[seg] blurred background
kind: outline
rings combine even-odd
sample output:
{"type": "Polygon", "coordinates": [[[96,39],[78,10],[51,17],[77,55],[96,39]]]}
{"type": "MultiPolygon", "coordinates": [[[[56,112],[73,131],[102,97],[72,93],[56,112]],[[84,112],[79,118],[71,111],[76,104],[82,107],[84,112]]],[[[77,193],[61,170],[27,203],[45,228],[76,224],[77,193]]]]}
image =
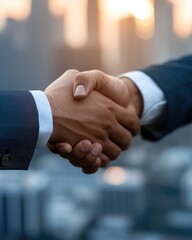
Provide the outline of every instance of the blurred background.
{"type": "MultiPolygon", "coordinates": [[[[140,137],[134,139],[129,150],[125,152],[107,169],[102,170],[91,176],[85,175],[78,169],[71,166],[68,161],[50,153],[45,148],[36,152],[31,163],[29,171],[0,171],[0,239],[102,240],[192,240],[192,130],[191,125],[178,130],[157,143],[144,142],[140,137]]],[[[151,64],[158,63],[187,54],[192,54],[192,0],[52,0],[0,0],[0,89],[38,89],[42,90],[50,83],[68,69],[74,68],[80,71],[94,69],[99,69],[109,74],[115,75],[144,67],[151,64]]]]}

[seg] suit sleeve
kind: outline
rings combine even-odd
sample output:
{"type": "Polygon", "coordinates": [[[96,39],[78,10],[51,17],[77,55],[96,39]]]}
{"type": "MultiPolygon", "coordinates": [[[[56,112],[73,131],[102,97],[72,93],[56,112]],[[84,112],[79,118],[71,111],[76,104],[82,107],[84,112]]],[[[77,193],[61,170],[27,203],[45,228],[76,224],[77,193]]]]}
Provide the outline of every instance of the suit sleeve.
{"type": "Polygon", "coordinates": [[[17,169],[28,169],[29,165],[35,149],[37,141],[39,128],[38,113],[34,99],[31,93],[27,91],[0,91],[0,169],[6,170],[17,169]]]}
{"type": "Polygon", "coordinates": [[[157,127],[161,129],[161,135],[157,136],[151,131],[149,131],[147,127],[142,127],[142,134],[144,138],[151,140],[156,140],[175,130],[175,129],[192,122],[192,55],[175,60],[171,61],[161,65],[155,65],[142,70],[146,74],[151,77],[162,90],[164,92],[167,103],[167,108],[164,116],[160,122],[157,127]]]}

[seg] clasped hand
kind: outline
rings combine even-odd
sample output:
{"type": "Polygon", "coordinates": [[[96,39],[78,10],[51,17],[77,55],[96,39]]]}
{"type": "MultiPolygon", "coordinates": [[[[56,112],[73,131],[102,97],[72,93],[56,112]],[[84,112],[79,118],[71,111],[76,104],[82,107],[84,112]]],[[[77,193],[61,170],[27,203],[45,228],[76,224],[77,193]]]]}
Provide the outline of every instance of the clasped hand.
{"type": "Polygon", "coordinates": [[[74,166],[82,168],[84,173],[94,173],[101,167],[106,167],[110,160],[116,159],[122,151],[129,147],[132,137],[140,131],[140,122],[139,118],[142,110],[142,99],[137,89],[131,81],[127,79],[121,79],[107,75],[97,70],[89,71],[81,73],[75,70],[69,70],[60,77],[45,89],[45,93],[49,101],[52,110],[53,118],[53,131],[47,145],[52,152],[58,154],[62,157],[67,158],[74,166]]]}

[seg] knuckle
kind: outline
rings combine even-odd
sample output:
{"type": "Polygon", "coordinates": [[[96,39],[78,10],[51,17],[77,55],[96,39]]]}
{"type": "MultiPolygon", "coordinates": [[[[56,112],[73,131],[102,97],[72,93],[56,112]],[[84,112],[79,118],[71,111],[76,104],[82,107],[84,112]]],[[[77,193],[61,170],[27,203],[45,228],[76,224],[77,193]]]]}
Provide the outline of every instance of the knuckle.
{"type": "Polygon", "coordinates": [[[132,136],[133,136],[137,135],[140,131],[141,126],[140,125],[140,119],[136,116],[132,114],[132,116],[129,116],[129,127],[130,125],[129,131],[131,132],[132,136]]]}
{"type": "Polygon", "coordinates": [[[121,147],[123,151],[124,150],[128,149],[131,143],[131,139],[128,139],[130,140],[123,143],[122,143],[121,147]]]}
{"type": "Polygon", "coordinates": [[[98,139],[100,139],[101,142],[100,142],[102,146],[106,145],[109,138],[109,133],[108,135],[109,130],[108,127],[104,126],[103,125],[103,129],[106,131],[102,134],[101,133],[98,139]]]}
{"type": "MultiPolygon", "coordinates": [[[[105,137],[109,137],[109,135],[113,134],[116,130],[117,126],[117,122],[115,120],[113,115],[111,114],[110,113],[111,117],[110,119],[104,118],[106,119],[105,121],[105,125],[104,123],[103,128],[106,132],[105,133],[105,137]]],[[[111,111],[113,111],[112,109],[114,108],[111,108],[111,111]]]]}
{"type": "Polygon", "coordinates": [[[89,77],[88,79],[86,73],[80,73],[76,75],[75,79],[75,83],[85,83],[89,81],[89,77]]]}
{"type": "Polygon", "coordinates": [[[121,149],[119,148],[115,149],[113,149],[110,154],[110,160],[112,160],[112,161],[116,159],[120,154],[121,153],[121,149]]]}
{"type": "Polygon", "coordinates": [[[130,132],[127,136],[128,137],[124,137],[122,140],[121,145],[122,150],[126,150],[130,145],[132,140],[132,136],[130,132]]]}
{"type": "Polygon", "coordinates": [[[98,75],[102,76],[105,74],[101,71],[96,69],[93,69],[91,72],[95,75],[100,76],[98,75]]]}

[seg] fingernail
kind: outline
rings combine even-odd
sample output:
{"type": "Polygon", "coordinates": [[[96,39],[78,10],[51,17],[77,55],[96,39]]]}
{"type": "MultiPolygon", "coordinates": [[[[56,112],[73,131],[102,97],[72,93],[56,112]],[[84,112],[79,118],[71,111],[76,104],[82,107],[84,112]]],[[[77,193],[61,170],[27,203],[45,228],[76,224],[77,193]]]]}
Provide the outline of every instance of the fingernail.
{"type": "Polygon", "coordinates": [[[90,146],[90,144],[86,142],[82,142],[81,144],[80,142],[80,150],[84,152],[86,152],[90,151],[91,144],[90,146]]]}
{"type": "Polygon", "coordinates": [[[70,153],[72,151],[72,147],[69,145],[67,145],[63,147],[58,148],[60,149],[58,150],[62,153],[70,153]]]}
{"type": "Polygon", "coordinates": [[[82,96],[86,94],[85,90],[85,86],[83,85],[78,85],[75,90],[74,96],[82,96]]]}
{"type": "Polygon", "coordinates": [[[97,156],[96,163],[97,165],[101,166],[101,159],[98,157],[97,156]]]}
{"type": "Polygon", "coordinates": [[[94,155],[98,155],[99,154],[101,150],[99,146],[97,145],[95,146],[94,147],[91,151],[92,154],[94,155]]]}

